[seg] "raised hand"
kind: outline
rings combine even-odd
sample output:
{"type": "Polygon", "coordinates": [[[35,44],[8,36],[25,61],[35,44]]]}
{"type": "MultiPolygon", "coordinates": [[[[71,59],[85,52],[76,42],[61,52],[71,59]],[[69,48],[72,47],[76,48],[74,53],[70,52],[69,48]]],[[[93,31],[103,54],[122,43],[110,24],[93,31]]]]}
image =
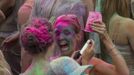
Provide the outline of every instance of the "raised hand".
{"type": "Polygon", "coordinates": [[[90,40],[89,44],[88,42],[88,47],[86,48],[81,56],[82,56],[82,63],[83,65],[87,65],[92,57],[94,56],[94,47],[95,45],[93,40],[90,40]]]}

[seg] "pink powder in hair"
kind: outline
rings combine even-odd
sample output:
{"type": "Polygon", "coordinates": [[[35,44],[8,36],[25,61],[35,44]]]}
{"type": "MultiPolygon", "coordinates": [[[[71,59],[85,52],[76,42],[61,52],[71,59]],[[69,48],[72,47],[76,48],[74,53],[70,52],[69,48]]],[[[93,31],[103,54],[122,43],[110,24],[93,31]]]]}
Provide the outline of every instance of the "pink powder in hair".
{"type": "Polygon", "coordinates": [[[87,21],[86,26],[84,31],[89,32],[93,32],[92,28],[91,27],[93,23],[99,21],[97,22],[102,22],[102,16],[100,12],[92,11],[94,12],[89,12],[89,15],[87,21]]]}
{"type": "Polygon", "coordinates": [[[58,26],[60,26],[63,25],[61,26],[66,27],[70,25],[68,22],[64,22],[60,21],[62,22],[58,22],[56,26],[57,27],[58,26]]]}
{"type": "Polygon", "coordinates": [[[53,34],[49,34],[51,33],[47,30],[49,30],[47,25],[45,25],[47,21],[48,22],[47,20],[39,18],[34,18],[36,19],[33,19],[30,25],[24,29],[22,34],[21,37],[22,42],[26,47],[29,43],[29,39],[30,37],[28,36],[32,35],[33,36],[38,40],[37,43],[43,45],[41,44],[48,45],[46,44],[51,44],[53,40],[52,35],[53,34]]]}
{"type": "Polygon", "coordinates": [[[80,31],[81,26],[80,25],[80,24],[76,15],[72,14],[68,14],[66,15],[62,15],[57,18],[54,24],[54,28],[55,28],[62,23],[62,26],[67,27],[65,26],[72,25],[75,29],[76,30],[80,31]],[[60,23],[60,24],[59,25],[59,23],[60,23]]]}

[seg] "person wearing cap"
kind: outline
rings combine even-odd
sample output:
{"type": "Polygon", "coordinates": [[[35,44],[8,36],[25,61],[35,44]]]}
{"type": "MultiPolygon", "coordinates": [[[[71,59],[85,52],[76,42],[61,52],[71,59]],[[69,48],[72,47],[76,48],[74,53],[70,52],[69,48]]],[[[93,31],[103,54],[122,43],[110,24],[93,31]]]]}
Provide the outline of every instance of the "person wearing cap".
{"type": "Polygon", "coordinates": [[[44,68],[47,67],[49,62],[48,59],[49,61],[49,56],[52,54],[54,46],[53,45],[53,40],[52,29],[51,25],[48,21],[47,19],[43,18],[33,18],[29,24],[22,30],[20,37],[20,41],[22,46],[23,46],[24,50],[28,52],[32,57],[32,61],[30,65],[24,73],[21,74],[24,75],[47,75],[47,71],[49,70],[49,66],[48,68],[44,68]]]}
{"type": "Polygon", "coordinates": [[[50,70],[48,71],[50,74],[51,75],[89,75],[85,73],[87,72],[85,71],[90,70],[90,73],[92,71],[93,67],[93,65],[84,65],[82,66],[78,64],[75,60],[69,57],[63,56],[65,57],[60,57],[50,62],[50,70]]]}
{"type": "MultiPolygon", "coordinates": [[[[129,72],[126,63],[123,58],[119,53],[118,51],[112,42],[108,34],[107,33],[105,25],[103,22],[95,22],[92,27],[93,31],[98,33],[100,35],[101,39],[101,40],[104,44],[106,48],[107,49],[103,51],[107,52],[112,58],[113,62],[113,64],[110,64],[102,60],[95,57],[92,57],[92,51],[94,48],[94,43],[92,39],[87,49],[83,52],[83,54],[77,59],[81,58],[81,60],[76,60],[81,62],[78,62],[83,65],[85,65],[92,64],[94,67],[93,73],[95,73],[97,75],[129,75],[129,72]]],[[[65,14],[67,15],[62,15],[57,18],[53,26],[54,28],[54,35],[57,45],[58,48],[59,46],[59,51],[55,51],[57,52],[56,54],[60,56],[71,56],[76,50],[80,50],[79,47],[79,42],[81,38],[80,37],[81,28],[80,27],[79,22],[76,15],[72,14],[65,14]]]]}

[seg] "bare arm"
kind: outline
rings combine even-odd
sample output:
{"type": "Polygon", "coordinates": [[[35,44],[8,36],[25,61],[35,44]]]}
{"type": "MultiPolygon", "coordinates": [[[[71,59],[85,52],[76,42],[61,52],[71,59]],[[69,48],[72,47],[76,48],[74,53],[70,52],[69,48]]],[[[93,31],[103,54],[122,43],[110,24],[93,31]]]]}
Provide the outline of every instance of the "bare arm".
{"type": "Polygon", "coordinates": [[[115,74],[118,75],[129,75],[129,71],[125,61],[124,59],[118,51],[117,48],[114,47],[114,45],[109,37],[109,35],[107,34],[104,36],[108,37],[104,39],[103,37],[103,40],[102,40],[109,54],[112,58],[113,64],[115,67],[115,74]]]}
{"type": "Polygon", "coordinates": [[[18,27],[23,28],[21,26],[25,24],[29,19],[31,12],[33,7],[34,0],[32,1],[33,3],[30,4],[29,2],[29,5],[26,6],[25,3],[21,6],[18,12],[18,25],[21,25],[18,27]]]}
{"type": "Polygon", "coordinates": [[[114,45],[109,36],[107,33],[106,28],[104,23],[94,23],[94,25],[92,27],[95,32],[99,33],[100,36],[102,41],[104,44],[106,48],[106,52],[108,52],[108,53],[112,58],[113,64],[115,67],[115,69],[111,69],[111,75],[129,75],[129,71],[125,61],[123,57],[121,55],[116,48],[115,46],[114,48],[114,45]]]}

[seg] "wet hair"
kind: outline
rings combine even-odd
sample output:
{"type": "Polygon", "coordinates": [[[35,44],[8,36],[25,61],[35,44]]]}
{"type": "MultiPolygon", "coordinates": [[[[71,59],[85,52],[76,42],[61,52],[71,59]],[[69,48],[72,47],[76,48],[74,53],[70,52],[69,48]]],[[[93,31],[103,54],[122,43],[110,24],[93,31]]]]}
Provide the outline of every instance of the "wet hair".
{"type": "Polygon", "coordinates": [[[107,19],[107,21],[109,21],[111,17],[115,12],[119,15],[125,17],[130,17],[130,1],[128,0],[102,0],[102,12],[104,20],[105,23],[107,19]]]}
{"type": "Polygon", "coordinates": [[[28,26],[23,29],[25,30],[22,30],[20,37],[20,39],[21,43],[25,50],[29,52],[31,54],[37,54],[41,52],[46,51],[48,47],[52,44],[53,40],[53,37],[51,33],[52,32],[52,28],[50,23],[48,22],[49,21],[43,18],[34,18],[28,25],[28,26]]]}

